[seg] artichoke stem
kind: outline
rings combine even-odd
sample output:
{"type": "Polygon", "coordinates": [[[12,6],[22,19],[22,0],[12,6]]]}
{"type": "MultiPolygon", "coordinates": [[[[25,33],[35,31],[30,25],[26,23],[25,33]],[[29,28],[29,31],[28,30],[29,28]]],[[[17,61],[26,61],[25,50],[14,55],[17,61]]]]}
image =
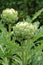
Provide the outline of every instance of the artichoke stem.
{"type": "Polygon", "coordinates": [[[23,47],[24,46],[21,46],[22,48],[22,65],[27,65],[27,53],[26,53],[24,48],[23,47]]]}
{"type": "Polygon", "coordinates": [[[9,24],[9,34],[11,31],[11,24],[9,24]]]}

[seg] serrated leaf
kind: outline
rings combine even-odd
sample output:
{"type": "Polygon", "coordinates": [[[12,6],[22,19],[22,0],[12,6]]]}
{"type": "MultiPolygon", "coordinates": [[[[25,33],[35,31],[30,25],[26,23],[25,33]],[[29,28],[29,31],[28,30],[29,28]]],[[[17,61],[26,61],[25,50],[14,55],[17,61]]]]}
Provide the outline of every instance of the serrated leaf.
{"type": "Polygon", "coordinates": [[[41,9],[33,15],[32,20],[33,21],[43,12],[43,8],[41,9]]]}
{"type": "Polygon", "coordinates": [[[43,37],[43,28],[40,28],[36,33],[36,34],[33,39],[33,41],[35,41],[41,37],[43,37]]]}
{"type": "Polygon", "coordinates": [[[21,65],[22,65],[22,62],[19,57],[15,56],[14,55],[13,60],[14,60],[20,64],[21,65]]]}

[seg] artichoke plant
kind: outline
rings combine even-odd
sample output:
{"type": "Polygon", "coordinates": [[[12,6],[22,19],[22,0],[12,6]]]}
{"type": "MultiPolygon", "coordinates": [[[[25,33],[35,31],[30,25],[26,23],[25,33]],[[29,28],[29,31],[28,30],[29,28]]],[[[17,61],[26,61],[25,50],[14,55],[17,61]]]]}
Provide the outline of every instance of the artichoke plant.
{"type": "Polygon", "coordinates": [[[20,22],[18,23],[13,27],[14,31],[14,37],[15,35],[16,39],[22,40],[25,39],[23,40],[28,39],[29,39],[33,38],[35,34],[37,29],[32,23],[24,22],[20,22]]]}
{"type": "Polygon", "coordinates": [[[3,22],[8,23],[15,23],[16,20],[17,22],[18,18],[18,12],[15,10],[11,8],[10,10],[9,8],[4,10],[3,11],[1,17],[2,18],[3,22]]]}
{"type": "Polygon", "coordinates": [[[15,24],[18,19],[18,12],[12,8],[11,9],[7,8],[8,9],[3,10],[1,17],[3,22],[4,22],[5,27],[7,23],[8,28],[6,28],[10,31],[8,32],[11,32],[12,24],[15,24]]]}

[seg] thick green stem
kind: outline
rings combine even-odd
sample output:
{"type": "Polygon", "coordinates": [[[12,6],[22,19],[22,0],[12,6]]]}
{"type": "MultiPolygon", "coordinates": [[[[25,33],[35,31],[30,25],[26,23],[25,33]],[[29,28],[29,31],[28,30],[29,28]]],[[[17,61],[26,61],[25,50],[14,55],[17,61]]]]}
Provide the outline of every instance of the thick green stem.
{"type": "Polygon", "coordinates": [[[25,52],[22,52],[22,65],[27,65],[27,61],[26,54],[25,52]]]}
{"type": "MultiPolygon", "coordinates": [[[[11,24],[9,24],[9,35],[11,33],[11,24]]],[[[11,37],[9,38],[11,40],[11,37]]],[[[11,36],[11,35],[10,35],[11,36]]]]}
{"type": "Polygon", "coordinates": [[[9,24],[9,34],[11,31],[11,24],[9,24]]]}
{"type": "Polygon", "coordinates": [[[27,65],[27,54],[22,45],[22,65],[27,65]]]}

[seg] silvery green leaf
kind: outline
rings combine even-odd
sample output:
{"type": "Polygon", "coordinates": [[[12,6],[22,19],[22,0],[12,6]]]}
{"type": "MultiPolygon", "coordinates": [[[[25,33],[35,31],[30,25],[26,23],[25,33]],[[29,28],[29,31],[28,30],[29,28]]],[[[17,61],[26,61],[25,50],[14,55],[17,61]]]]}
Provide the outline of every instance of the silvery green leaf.
{"type": "Polygon", "coordinates": [[[40,23],[41,22],[37,21],[32,24],[37,28],[39,27],[40,23]]]}
{"type": "Polygon", "coordinates": [[[33,21],[43,12],[43,8],[41,9],[33,15],[32,20],[33,21]]]}

